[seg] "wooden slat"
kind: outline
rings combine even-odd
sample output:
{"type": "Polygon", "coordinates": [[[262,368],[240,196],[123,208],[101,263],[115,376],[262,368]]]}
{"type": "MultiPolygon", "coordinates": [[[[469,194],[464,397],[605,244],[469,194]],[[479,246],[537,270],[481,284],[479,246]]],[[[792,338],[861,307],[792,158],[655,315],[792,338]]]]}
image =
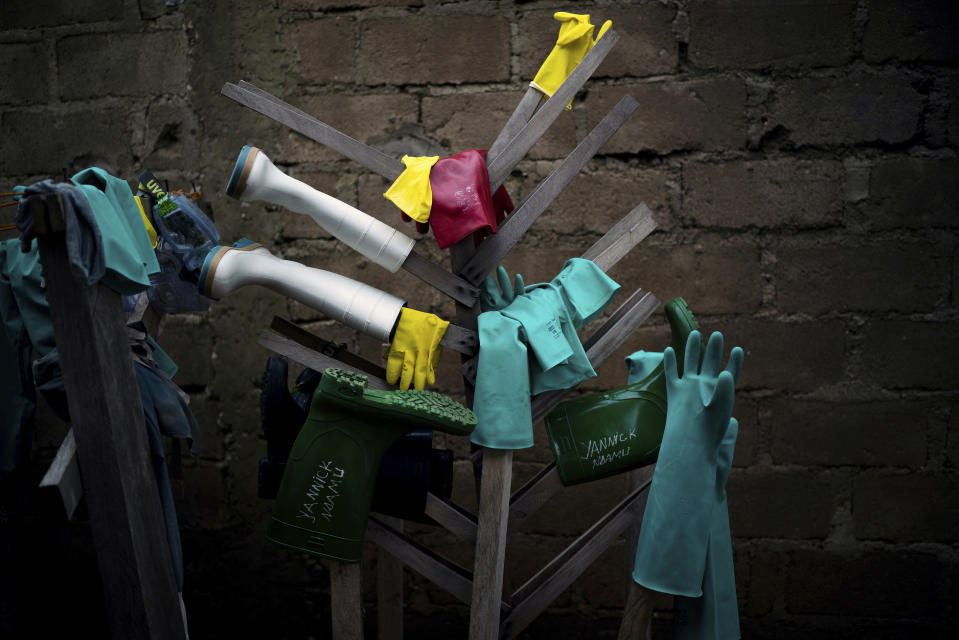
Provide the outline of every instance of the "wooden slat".
{"type": "Polygon", "coordinates": [[[511,496],[509,531],[514,531],[554,495],[564,488],[555,462],[551,462],[533,478],[511,496]]]}
{"type": "Polygon", "coordinates": [[[512,451],[506,450],[486,449],[484,453],[479,506],[472,595],[470,615],[470,640],[494,640],[498,637],[503,584],[510,485],[512,472],[512,451]]]}
{"type": "Polygon", "coordinates": [[[112,633],[115,638],[186,638],[143,418],[143,413],[125,328],[125,317],[119,295],[103,285],[84,286],[73,277],[62,232],[44,233],[39,227],[55,228],[63,221],[63,209],[51,210],[43,200],[26,202],[40,233],[38,240],[52,322],[54,328],[90,518],[92,532],[112,633]]]}
{"type": "MultiPolygon", "coordinates": [[[[404,571],[402,562],[380,548],[377,554],[377,617],[378,621],[377,630],[378,640],[403,640],[404,571]]],[[[403,520],[392,516],[379,515],[380,520],[386,525],[399,532],[403,532],[403,520]]]]}
{"type": "Polygon", "coordinates": [[[67,519],[71,520],[83,495],[83,490],[79,468],[74,432],[72,428],[67,433],[57,452],[55,457],[39,484],[40,488],[49,488],[57,492],[63,505],[67,519]]]}
{"type": "Polygon", "coordinates": [[[602,269],[607,272],[634,247],[656,229],[656,224],[652,216],[652,212],[644,203],[640,203],[617,223],[596,243],[581,256],[590,260],[602,269]]]}
{"type": "Polygon", "coordinates": [[[585,56],[556,91],[516,135],[508,143],[495,161],[488,164],[491,191],[495,191],[504,181],[515,166],[535,144],[549,128],[553,121],[562,113],[578,91],[585,83],[616,43],[619,37],[611,28],[585,56]]]}
{"type": "Polygon", "coordinates": [[[516,210],[506,219],[498,232],[484,241],[468,264],[459,272],[468,282],[478,285],[509,252],[537,219],[598,151],[639,106],[633,97],[626,95],[574,149],[550,175],[546,177],[516,210]]]}
{"type": "Polygon", "coordinates": [[[544,95],[531,87],[526,91],[505,125],[489,148],[487,155],[487,165],[498,157],[509,142],[521,131],[535,111],[544,95]]]}
{"type": "Polygon", "coordinates": [[[270,330],[263,330],[258,339],[258,343],[265,348],[310,368],[321,372],[330,367],[346,370],[361,374],[367,377],[369,388],[387,390],[394,388],[383,379],[353,366],[304,346],[292,339],[270,330]]]}
{"type": "Polygon", "coordinates": [[[225,83],[221,90],[221,94],[275,121],[280,123],[325,146],[329,147],[391,181],[395,180],[405,168],[402,162],[360,142],[249,83],[243,82],[242,86],[231,83],[225,83]]]}
{"type": "Polygon", "coordinates": [[[414,251],[412,251],[401,266],[404,270],[431,285],[456,301],[471,307],[476,301],[479,295],[479,289],[462,278],[431,262],[414,251]]]}
{"type": "Polygon", "coordinates": [[[502,638],[512,638],[519,634],[539,613],[575,580],[631,523],[636,513],[642,513],[650,484],[647,483],[630,494],[515,592],[509,599],[514,609],[502,622],[502,638]]]}
{"type": "Polygon", "coordinates": [[[472,587],[472,577],[468,571],[419,544],[404,534],[393,529],[374,516],[369,517],[365,536],[370,540],[408,566],[436,584],[458,599],[466,603],[470,602],[472,587]]]}
{"type": "Polygon", "coordinates": [[[350,365],[360,372],[372,375],[385,380],[386,372],[382,365],[375,364],[358,355],[351,353],[341,345],[323,339],[311,332],[279,316],[274,316],[271,322],[270,328],[279,334],[315,351],[344,363],[350,365]]]}
{"type": "Polygon", "coordinates": [[[453,503],[444,501],[428,492],[424,513],[463,541],[475,543],[476,539],[476,517],[464,509],[453,503]]]}
{"type": "Polygon", "coordinates": [[[328,570],[330,577],[332,632],[332,640],[363,640],[363,620],[360,564],[328,559],[323,561],[328,570]]]}
{"type": "Polygon", "coordinates": [[[443,346],[452,349],[468,357],[470,357],[477,353],[479,345],[478,336],[476,332],[456,324],[450,323],[443,337],[439,343],[443,346]]]}
{"type": "Polygon", "coordinates": [[[628,591],[623,616],[616,640],[647,640],[654,604],[656,597],[656,592],[641,586],[630,578],[627,585],[628,591]]]}

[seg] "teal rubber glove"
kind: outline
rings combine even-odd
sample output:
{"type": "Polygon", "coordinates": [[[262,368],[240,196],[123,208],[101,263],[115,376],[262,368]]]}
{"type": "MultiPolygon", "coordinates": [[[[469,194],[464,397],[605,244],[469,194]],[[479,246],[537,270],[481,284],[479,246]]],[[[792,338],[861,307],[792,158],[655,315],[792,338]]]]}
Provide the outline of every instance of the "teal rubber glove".
{"type": "Polygon", "coordinates": [[[738,421],[731,418],[721,444],[717,462],[715,495],[717,502],[713,509],[713,516],[703,582],[703,596],[699,598],[676,597],[674,603],[675,637],[679,640],[693,640],[739,638],[740,632],[732,546],[725,489],[732,463],[736,438],[738,434],[738,421]]]}
{"type": "Polygon", "coordinates": [[[659,364],[663,361],[663,352],[647,352],[642,349],[631,354],[625,358],[628,374],[628,384],[632,384],[645,378],[654,371],[659,364]]]}
{"type": "Polygon", "coordinates": [[[530,416],[530,385],[527,346],[521,339],[522,325],[517,321],[498,312],[488,312],[479,315],[477,319],[480,345],[473,410],[477,417],[477,424],[470,437],[472,443],[485,447],[512,450],[533,447],[533,431],[530,416]]]}
{"type": "Polygon", "coordinates": [[[678,376],[675,352],[670,346],[664,353],[668,405],[665,431],[641,527],[633,575],[633,579],[646,588],[671,594],[692,597],[701,597],[707,551],[715,506],[720,445],[727,430],[733,409],[735,383],[742,368],[743,350],[738,347],[733,348],[726,368],[722,372],[723,336],[715,331],[708,341],[701,367],[699,361],[701,337],[697,330],[688,337],[682,378],[678,376]]]}
{"type": "Polygon", "coordinates": [[[498,266],[496,270],[496,280],[491,273],[486,277],[480,291],[480,304],[482,312],[501,310],[510,304],[518,295],[522,295],[526,291],[522,275],[517,272],[514,276],[514,283],[510,283],[508,273],[504,267],[498,266]]]}

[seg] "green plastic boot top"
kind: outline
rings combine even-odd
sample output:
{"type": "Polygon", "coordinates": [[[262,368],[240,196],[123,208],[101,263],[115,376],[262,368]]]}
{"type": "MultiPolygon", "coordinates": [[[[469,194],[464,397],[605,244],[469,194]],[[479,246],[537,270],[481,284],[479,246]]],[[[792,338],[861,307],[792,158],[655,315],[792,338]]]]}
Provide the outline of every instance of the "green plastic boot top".
{"type": "Polygon", "coordinates": [[[476,424],[476,416],[460,404],[440,394],[422,391],[381,391],[368,388],[366,376],[335,369],[326,369],[314,393],[309,415],[292,448],[279,488],[267,537],[278,544],[320,556],[356,563],[361,559],[365,528],[381,458],[393,443],[403,435],[423,427],[458,434],[468,434],[476,424]]]}
{"type": "MultiPolygon", "coordinates": [[[[547,416],[545,423],[561,479],[566,486],[599,479],[656,462],[665,426],[667,404],[664,366],[661,361],[645,378],[621,388],[564,402],[547,416]]],[[[671,329],[671,343],[681,364],[683,359],[688,335],[699,326],[684,299],[677,297],[666,303],[664,310],[671,329]]]]}

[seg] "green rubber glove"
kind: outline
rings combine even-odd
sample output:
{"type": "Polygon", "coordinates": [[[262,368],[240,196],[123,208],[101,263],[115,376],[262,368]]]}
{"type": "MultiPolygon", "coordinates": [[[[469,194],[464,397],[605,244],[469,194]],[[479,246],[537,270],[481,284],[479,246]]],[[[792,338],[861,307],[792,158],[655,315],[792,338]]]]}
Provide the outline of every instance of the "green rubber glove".
{"type": "Polygon", "coordinates": [[[399,389],[408,390],[412,384],[415,390],[423,390],[427,384],[435,385],[435,373],[442,351],[440,341],[450,323],[433,314],[403,307],[393,340],[387,353],[386,380],[391,384],[399,383],[399,389]]]}
{"type": "Polygon", "coordinates": [[[508,273],[504,267],[498,266],[496,270],[496,280],[491,274],[486,277],[480,291],[480,305],[483,312],[503,309],[511,303],[517,295],[521,295],[526,291],[522,275],[517,272],[514,276],[514,282],[510,284],[508,273]]]}
{"type": "Polygon", "coordinates": [[[703,583],[703,596],[699,598],[675,597],[674,614],[675,637],[679,640],[717,640],[740,637],[740,633],[732,546],[725,487],[731,468],[738,429],[738,421],[731,418],[720,446],[717,464],[715,497],[717,502],[714,506],[703,583]]]}
{"type": "Polygon", "coordinates": [[[722,372],[723,336],[715,331],[708,341],[701,367],[699,363],[701,336],[697,330],[688,337],[682,378],[678,376],[675,352],[670,346],[663,352],[667,389],[667,416],[665,430],[641,528],[632,579],[646,588],[675,595],[697,597],[701,595],[714,508],[716,503],[720,446],[729,424],[734,402],[734,386],[742,367],[743,351],[738,347],[733,348],[726,368],[722,372]]]}
{"type": "Polygon", "coordinates": [[[559,33],[556,44],[529,85],[548,96],[552,96],[582,59],[609,28],[612,23],[608,19],[602,26],[595,41],[592,37],[595,26],[590,23],[589,14],[576,14],[565,12],[555,12],[554,19],[561,22],[559,33]]]}

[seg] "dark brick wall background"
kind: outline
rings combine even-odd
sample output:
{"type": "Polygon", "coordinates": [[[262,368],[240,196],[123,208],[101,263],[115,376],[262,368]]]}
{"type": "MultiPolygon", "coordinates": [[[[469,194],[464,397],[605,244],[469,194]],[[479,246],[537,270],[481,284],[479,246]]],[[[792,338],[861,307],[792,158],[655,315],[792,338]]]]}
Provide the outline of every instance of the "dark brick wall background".
{"type": "MultiPolygon", "coordinates": [[[[507,264],[531,281],[545,280],[641,200],[655,210],[659,229],[610,273],[626,286],[648,288],[663,300],[682,294],[708,330],[718,329],[748,353],[736,403],[741,432],[728,489],[744,637],[945,637],[959,620],[959,393],[956,375],[959,260],[957,8],[950,0],[901,3],[892,0],[499,2],[414,0],[211,0],[166,7],[163,0],[7,1],[0,5],[0,187],[56,176],[102,161],[130,180],[147,167],[174,186],[201,188],[226,239],[250,236],[284,256],[405,294],[414,306],[450,317],[452,304],[403,272],[392,276],[340,246],[309,220],[273,207],[235,203],[222,193],[241,144],[260,145],[286,172],[396,225],[399,218],[380,195],[387,184],[349,161],[219,96],[223,82],[249,79],[356,138],[396,154],[449,153],[490,144],[556,37],[552,11],[569,9],[612,20],[623,38],[584,91],[506,183],[519,201],[625,92],[636,96],[641,108],[533,228],[507,264]]],[[[265,453],[258,418],[259,377],[267,354],[255,341],[274,313],[290,318],[375,360],[384,348],[270,292],[250,288],[218,303],[206,314],[170,317],[161,340],[181,366],[177,381],[190,392],[204,435],[198,462],[187,461],[177,488],[187,573],[186,599],[194,637],[324,637],[330,624],[327,583],[320,564],[271,546],[263,536],[271,505],[255,498],[257,459],[265,453]]],[[[82,523],[34,542],[31,557],[48,591],[8,584],[0,618],[36,610],[35,630],[55,624],[57,608],[42,597],[60,593],[61,610],[95,621],[97,591],[82,523]]],[[[507,561],[508,589],[528,577],[622,496],[622,477],[568,490],[511,538],[507,561]]],[[[552,606],[525,637],[614,637],[623,600],[623,542],[619,542],[552,606]]],[[[468,609],[418,577],[407,576],[407,637],[466,637],[468,609]]],[[[621,357],[636,349],[661,350],[668,332],[659,313],[581,388],[590,391],[623,385],[621,357]]],[[[522,482],[551,460],[541,431],[535,448],[516,455],[515,477],[522,482]]],[[[469,566],[472,551],[439,532],[425,527],[415,535],[469,566]]],[[[46,417],[37,442],[37,460],[48,459],[64,429],[46,417]]],[[[440,390],[461,395],[455,353],[446,353],[440,390]]],[[[468,464],[459,461],[456,496],[464,504],[474,503],[468,464]]],[[[373,554],[364,572],[369,631],[375,627],[373,554]]],[[[464,455],[468,445],[452,439],[442,443],[464,455]]],[[[442,260],[430,238],[420,249],[442,260]]]]}

